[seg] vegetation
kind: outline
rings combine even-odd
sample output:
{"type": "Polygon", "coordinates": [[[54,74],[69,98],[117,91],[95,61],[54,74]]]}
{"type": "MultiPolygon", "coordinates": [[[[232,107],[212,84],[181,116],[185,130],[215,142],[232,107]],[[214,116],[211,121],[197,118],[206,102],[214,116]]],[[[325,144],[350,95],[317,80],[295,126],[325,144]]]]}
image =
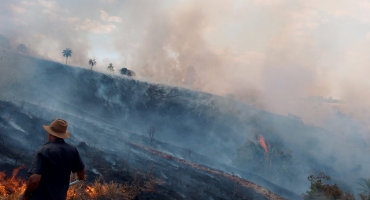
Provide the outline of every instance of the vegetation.
{"type": "Polygon", "coordinates": [[[21,53],[27,54],[28,52],[28,48],[23,44],[19,44],[17,48],[17,51],[21,53]]]}
{"type": "MultiPolygon", "coordinates": [[[[149,192],[154,191],[155,185],[160,182],[157,182],[151,175],[149,171],[146,175],[147,179],[144,180],[139,178],[136,174],[130,183],[118,184],[120,183],[112,182],[107,183],[100,178],[95,179],[92,183],[86,183],[82,182],[77,184],[70,187],[67,193],[67,200],[87,200],[85,199],[104,200],[108,199],[127,200],[136,199],[139,194],[143,192],[149,192]]],[[[14,170],[11,177],[7,178],[4,172],[0,172],[0,200],[18,200],[23,193],[26,187],[26,182],[16,176],[20,169],[24,167],[23,165],[18,168],[14,170]]],[[[72,175],[70,180],[74,180],[72,175]]]]}
{"type": "Polygon", "coordinates": [[[361,200],[370,200],[370,194],[359,194],[361,200]]]}
{"type": "Polygon", "coordinates": [[[232,164],[240,169],[250,171],[257,174],[270,177],[277,176],[277,178],[283,176],[281,175],[286,175],[286,177],[292,177],[292,161],[292,156],[290,151],[284,151],[278,148],[274,147],[270,145],[267,146],[267,153],[261,144],[249,140],[238,148],[236,156],[233,160],[232,164]]]}
{"type": "Polygon", "coordinates": [[[76,186],[72,187],[68,190],[67,197],[68,200],[82,200],[89,199],[102,200],[111,199],[128,200],[135,199],[141,192],[152,191],[154,190],[154,181],[150,180],[143,183],[139,179],[135,177],[135,179],[130,183],[120,184],[115,182],[111,182],[107,183],[98,179],[97,179],[91,184],[86,186],[80,185],[82,186],[76,186]]]}
{"type": "Polygon", "coordinates": [[[370,179],[361,179],[362,183],[360,183],[361,188],[358,189],[362,192],[363,193],[359,195],[361,199],[362,200],[370,200],[370,179]]]}
{"type": "Polygon", "coordinates": [[[320,175],[316,176],[311,175],[307,178],[311,183],[310,188],[311,189],[301,196],[305,200],[355,200],[354,196],[347,192],[343,192],[336,184],[332,185],[323,183],[331,180],[331,178],[323,173],[318,174],[320,175]]]}
{"type": "Polygon", "coordinates": [[[96,63],[95,59],[90,59],[88,62],[90,66],[91,64],[91,71],[93,67],[93,66],[97,64],[96,63]]]}
{"type": "MultiPolygon", "coordinates": [[[[335,184],[331,185],[326,182],[332,181],[331,180],[331,178],[323,173],[319,173],[316,177],[312,175],[308,176],[308,179],[311,183],[310,188],[306,193],[302,194],[302,198],[305,200],[354,200],[356,199],[353,195],[348,192],[344,192],[335,184]]],[[[361,188],[360,189],[361,193],[359,195],[360,199],[363,200],[370,200],[370,179],[361,179],[362,183],[360,183],[361,188]]]]}
{"type": "Polygon", "coordinates": [[[361,179],[362,183],[360,183],[361,188],[358,189],[364,193],[369,194],[370,194],[370,179],[361,179]]]}
{"type": "Polygon", "coordinates": [[[137,74],[135,72],[126,68],[122,68],[120,71],[121,76],[122,75],[130,76],[134,76],[137,74]]]}
{"type": "Polygon", "coordinates": [[[72,50],[69,48],[67,48],[62,51],[63,57],[66,57],[66,65],[67,63],[68,57],[71,57],[72,53],[72,50]]]}
{"type": "Polygon", "coordinates": [[[112,63],[110,63],[107,68],[109,71],[114,72],[114,67],[112,63]]]}

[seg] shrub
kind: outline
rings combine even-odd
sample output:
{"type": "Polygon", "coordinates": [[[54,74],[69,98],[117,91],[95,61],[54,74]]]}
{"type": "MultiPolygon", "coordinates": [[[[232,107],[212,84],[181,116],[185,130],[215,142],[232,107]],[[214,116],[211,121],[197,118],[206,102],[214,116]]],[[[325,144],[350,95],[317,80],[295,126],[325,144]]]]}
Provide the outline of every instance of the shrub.
{"type": "Polygon", "coordinates": [[[305,200],[355,200],[354,196],[347,192],[343,192],[336,184],[332,185],[322,183],[332,180],[331,179],[331,178],[323,173],[318,174],[320,175],[316,176],[311,175],[307,178],[311,183],[310,188],[311,189],[304,194],[302,194],[302,198],[305,200]]]}

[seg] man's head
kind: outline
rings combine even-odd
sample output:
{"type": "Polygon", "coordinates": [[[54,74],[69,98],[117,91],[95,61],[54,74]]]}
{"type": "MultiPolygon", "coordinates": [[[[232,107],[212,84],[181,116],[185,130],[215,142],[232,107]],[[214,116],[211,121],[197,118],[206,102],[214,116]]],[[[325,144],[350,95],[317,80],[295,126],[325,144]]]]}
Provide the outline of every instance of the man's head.
{"type": "Polygon", "coordinates": [[[56,119],[48,126],[43,126],[45,130],[49,133],[48,138],[50,140],[55,138],[53,137],[60,138],[69,138],[70,136],[69,130],[68,132],[67,129],[68,124],[65,120],[61,119],[56,119]]]}

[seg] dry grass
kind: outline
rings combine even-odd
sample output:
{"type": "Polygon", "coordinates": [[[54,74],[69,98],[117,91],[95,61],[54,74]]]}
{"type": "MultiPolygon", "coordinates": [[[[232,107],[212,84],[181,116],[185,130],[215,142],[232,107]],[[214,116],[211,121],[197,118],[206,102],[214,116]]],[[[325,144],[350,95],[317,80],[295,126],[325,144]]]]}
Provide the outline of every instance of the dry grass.
{"type": "MultiPolygon", "coordinates": [[[[157,181],[156,181],[150,176],[145,178],[145,180],[138,178],[137,174],[135,174],[133,181],[129,183],[122,184],[114,182],[110,182],[108,183],[98,178],[94,182],[90,183],[81,183],[74,185],[70,187],[67,193],[67,200],[85,200],[89,199],[98,200],[129,200],[134,199],[142,192],[146,192],[153,191],[157,181]]],[[[14,178],[19,169],[13,171],[12,177],[7,178],[3,172],[0,172],[0,200],[17,200],[24,191],[27,183],[23,180],[14,178]]]]}
{"type": "Polygon", "coordinates": [[[68,200],[82,200],[86,199],[105,200],[115,199],[124,200],[128,200],[135,199],[141,192],[154,191],[155,182],[154,179],[149,179],[145,181],[139,180],[135,174],[133,181],[129,184],[130,183],[121,184],[114,182],[107,183],[99,179],[97,179],[92,183],[88,185],[83,185],[83,184],[70,187],[68,194],[68,200]]]}

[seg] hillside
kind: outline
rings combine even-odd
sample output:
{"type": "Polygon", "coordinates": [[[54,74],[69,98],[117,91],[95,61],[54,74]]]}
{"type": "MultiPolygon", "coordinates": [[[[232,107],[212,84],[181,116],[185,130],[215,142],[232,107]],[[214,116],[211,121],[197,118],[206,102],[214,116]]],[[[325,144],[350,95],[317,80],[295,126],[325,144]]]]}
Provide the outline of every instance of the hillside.
{"type": "MultiPolygon", "coordinates": [[[[260,185],[286,198],[296,197],[308,188],[307,175],[324,172],[337,177],[342,186],[352,190],[351,186],[362,177],[366,177],[368,170],[363,168],[370,160],[365,156],[368,151],[363,143],[344,141],[325,129],[306,125],[298,120],[266,112],[231,99],[177,87],[155,84],[119,76],[109,75],[45,60],[3,51],[1,55],[1,75],[0,86],[2,103],[1,118],[1,135],[16,149],[27,151],[41,145],[43,140],[41,125],[50,123],[53,118],[60,117],[69,121],[72,134],[71,142],[77,144],[83,141],[91,147],[97,148],[104,153],[114,152],[115,156],[134,155],[132,167],[141,166],[145,160],[160,169],[158,157],[154,157],[149,153],[137,153],[135,143],[180,159],[238,176],[247,180],[252,179],[260,185]],[[155,126],[154,141],[150,141],[148,131],[151,126],[155,126]],[[30,137],[34,141],[32,145],[28,145],[30,137]],[[261,137],[266,144],[265,149],[261,142],[261,137]]],[[[195,172],[195,180],[204,184],[204,178],[198,178],[202,173],[191,168],[192,172],[183,170],[183,177],[195,172]]],[[[179,188],[180,184],[172,189],[178,196],[187,196],[189,189],[179,188]]],[[[210,191],[215,191],[218,183],[226,181],[220,178],[211,178],[206,184],[216,185],[210,191]]],[[[203,197],[212,197],[226,198],[225,194],[206,193],[203,197]]],[[[176,168],[189,169],[181,164],[170,163],[176,168]]],[[[258,195],[258,192],[248,189],[247,194],[258,195]]],[[[229,188],[223,189],[226,193],[233,189],[229,188]]]]}

